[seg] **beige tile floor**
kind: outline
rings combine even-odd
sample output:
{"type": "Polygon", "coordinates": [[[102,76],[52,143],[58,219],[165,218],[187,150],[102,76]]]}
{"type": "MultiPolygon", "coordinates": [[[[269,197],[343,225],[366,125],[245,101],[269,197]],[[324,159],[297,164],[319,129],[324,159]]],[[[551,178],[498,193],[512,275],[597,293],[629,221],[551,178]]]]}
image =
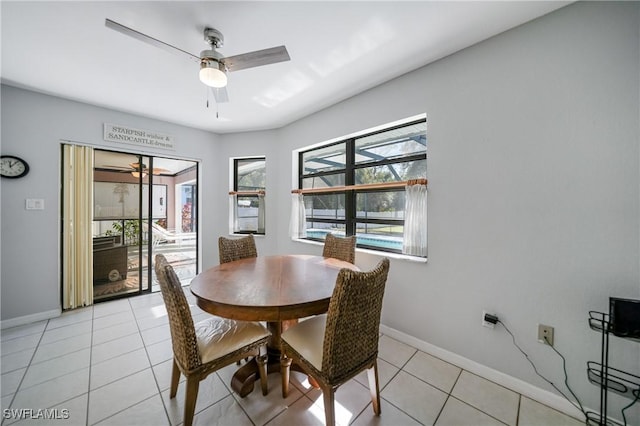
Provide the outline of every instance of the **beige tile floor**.
{"type": "MultiPolygon", "coordinates": [[[[171,369],[172,349],[166,313],[160,293],[103,303],[67,313],[48,321],[2,330],[1,353],[3,425],[177,425],[181,423],[185,383],[180,385],[176,399],[168,398],[171,369]],[[31,419],[13,419],[10,409],[30,409],[31,419]],[[42,419],[45,413],[37,409],[50,409],[45,414],[60,417],[56,419],[42,419]]],[[[382,334],[380,342],[379,363],[382,403],[382,417],[374,417],[364,373],[341,387],[336,394],[336,415],[339,424],[370,425],[522,425],[577,425],[581,422],[382,334]]],[[[286,400],[281,397],[278,374],[269,375],[269,393],[265,398],[259,390],[242,399],[229,389],[230,378],[237,367],[232,365],[209,376],[200,386],[194,423],[198,425],[320,425],[325,422],[321,392],[310,387],[304,375],[293,372],[291,392],[286,400]]],[[[195,321],[206,318],[207,314],[199,310],[190,298],[195,321]]]]}

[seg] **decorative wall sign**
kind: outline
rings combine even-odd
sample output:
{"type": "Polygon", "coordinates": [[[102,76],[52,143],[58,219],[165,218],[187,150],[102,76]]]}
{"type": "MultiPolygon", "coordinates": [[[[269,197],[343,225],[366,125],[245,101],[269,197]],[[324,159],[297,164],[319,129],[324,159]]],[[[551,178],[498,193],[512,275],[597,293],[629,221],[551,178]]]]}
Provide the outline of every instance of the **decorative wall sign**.
{"type": "Polygon", "coordinates": [[[150,148],[158,148],[175,151],[173,136],[153,131],[131,128],[126,126],[104,123],[104,140],[114,142],[123,143],[150,148]]]}

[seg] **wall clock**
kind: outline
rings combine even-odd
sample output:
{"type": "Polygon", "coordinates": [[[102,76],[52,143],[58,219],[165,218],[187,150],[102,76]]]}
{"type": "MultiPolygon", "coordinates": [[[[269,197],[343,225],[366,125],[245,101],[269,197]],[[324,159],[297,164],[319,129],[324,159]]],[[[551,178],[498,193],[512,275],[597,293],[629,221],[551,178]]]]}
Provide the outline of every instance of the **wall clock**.
{"type": "Polygon", "coordinates": [[[7,155],[2,155],[0,158],[0,176],[8,178],[19,178],[25,176],[29,171],[29,166],[27,162],[19,157],[7,155]]]}

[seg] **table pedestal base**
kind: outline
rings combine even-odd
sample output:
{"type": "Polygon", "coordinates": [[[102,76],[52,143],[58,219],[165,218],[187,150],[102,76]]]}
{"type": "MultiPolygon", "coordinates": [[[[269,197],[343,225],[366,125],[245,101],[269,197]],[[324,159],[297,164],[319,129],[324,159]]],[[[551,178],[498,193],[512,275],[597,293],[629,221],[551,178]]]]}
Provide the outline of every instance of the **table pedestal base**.
{"type": "MultiPolygon", "coordinates": [[[[291,320],[280,322],[268,322],[267,327],[270,331],[272,335],[267,347],[267,374],[276,373],[280,373],[280,358],[281,354],[280,345],[280,338],[282,331],[297,323],[297,320],[291,320]]],[[[259,374],[257,360],[254,358],[238,369],[234,374],[231,381],[231,387],[240,397],[244,397],[253,391],[255,381],[259,380],[259,374]]],[[[296,364],[291,365],[291,370],[302,372],[296,364]]]]}

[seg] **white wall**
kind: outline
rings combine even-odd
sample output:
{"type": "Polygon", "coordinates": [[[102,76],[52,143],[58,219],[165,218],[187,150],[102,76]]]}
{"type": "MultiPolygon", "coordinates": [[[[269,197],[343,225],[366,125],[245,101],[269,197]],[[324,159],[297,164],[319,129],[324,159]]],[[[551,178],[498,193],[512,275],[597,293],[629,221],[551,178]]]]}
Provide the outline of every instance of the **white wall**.
{"type": "MultiPolygon", "coordinates": [[[[201,210],[206,212],[214,202],[215,172],[218,159],[215,154],[217,136],[211,133],[36,93],[2,85],[1,99],[2,103],[2,153],[21,156],[30,164],[30,172],[26,177],[15,180],[3,179],[1,183],[1,268],[1,320],[49,315],[60,309],[60,246],[59,242],[60,194],[60,145],[63,140],[115,149],[197,160],[201,160],[201,210]],[[169,134],[175,137],[176,150],[139,150],[134,146],[103,141],[103,122],[117,124],[169,134]],[[45,200],[45,210],[25,210],[25,198],[41,198],[45,200]]],[[[205,236],[221,218],[202,213],[200,217],[201,232],[205,236]]],[[[210,239],[202,239],[202,253],[212,252],[214,243],[210,239]]]]}
{"type": "MultiPolygon", "coordinates": [[[[588,310],[607,310],[609,295],[640,298],[639,121],[639,3],[576,3],[350,99],[279,130],[274,158],[267,161],[269,186],[278,192],[268,191],[268,218],[276,215],[277,243],[271,250],[283,253],[321,253],[321,247],[290,241],[287,236],[291,182],[291,150],[420,113],[427,113],[429,201],[429,263],[393,259],[384,304],[382,322],[387,326],[461,356],[544,389],[552,389],[536,375],[500,325],[493,330],[481,326],[482,310],[493,312],[504,321],[543,373],[562,386],[561,360],[551,349],[536,342],[538,322],[555,327],[556,348],[567,357],[570,384],[587,406],[598,409],[598,389],[586,381],[586,361],[600,359],[599,335],[587,326],[588,310]]],[[[639,373],[640,344],[613,339],[611,361],[618,367],[639,373]]],[[[262,153],[261,133],[220,137],[229,155],[262,153]]],[[[380,257],[358,251],[355,262],[362,268],[372,267],[380,257]]],[[[622,400],[612,397],[610,413],[619,419],[622,400]]],[[[637,424],[640,410],[636,407],[632,419],[637,424]]]]}
{"type": "MultiPolygon", "coordinates": [[[[282,165],[280,154],[280,140],[277,135],[278,131],[262,131],[233,134],[219,135],[220,144],[216,146],[216,170],[214,171],[215,181],[221,183],[210,189],[215,201],[211,203],[208,210],[202,214],[210,215],[221,219],[215,221],[214,228],[202,237],[215,239],[215,245],[210,252],[203,252],[203,268],[211,267],[219,263],[219,256],[217,242],[218,236],[229,236],[229,198],[228,193],[232,186],[230,179],[233,172],[228,159],[234,157],[265,156],[267,173],[266,184],[266,194],[276,194],[281,192],[280,183],[277,177],[282,165]]],[[[264,236],[260,235],[255,236],[257,250],[260,255],[274,254],[277,242],[277,235],[281,232],[287,232],[279,230],[279,224],[282,214],[289,214],[289,207],[276,204],[274,199],[267,195],[266,202],[265,227],[266,231],[264,236]]]]}
{"type": "MultiPolygon", "coordinates": [[[[609,295],[640,298],[640,65],[639,2],[579,2],[277,130],[217,136],[181,127],[2,86],[2,152],[22,155],[31,163],[32,173],[16,182],[2,181],[2,318],[12,318],[59,308],[58,239],[59,139],[101,144],[103,121],[176,134],[181,157],[202,158],[201,202],[202,267],[217,263],[217,236],[228,233],[227,204],[229,157],[255,155],[267,156],[267,235],[257,240],[259,253],[321,253],[321,246],[292,242],[287,237],[291,183],[291,150],[424,112],[428,121],[429,234],[429,263],[393,259],[383,310],[383,325],[546,390],[550,387],[536,376],[500,325],[493,330],[480,326],[482,309],[494,312],[505,322],[544,374],[562,384],[561,360],[550,349],[536,342],[537,323],[555,326],[556,348],[567,357],[570,384],[588,407],[598,408],[598,389],[586,382],[586,361],[599,358],[599,336],[587,327],[588,310],[606,310],[609,295]],[[45,198],[46,211],[24,211],[24,198],[45,198]]],[[[620,368],[638,371],[640,344],[612,339],[612,361],[620,368]]],[[[373,266],[380,257],[358,251],[355,262],[364,269],[373,266]]],[[[613,397],[611,414],[617,417],[624,401],[613,397]]],[[[640,423],[640,410],[636,407],[629,421],[640,423]]]]}

